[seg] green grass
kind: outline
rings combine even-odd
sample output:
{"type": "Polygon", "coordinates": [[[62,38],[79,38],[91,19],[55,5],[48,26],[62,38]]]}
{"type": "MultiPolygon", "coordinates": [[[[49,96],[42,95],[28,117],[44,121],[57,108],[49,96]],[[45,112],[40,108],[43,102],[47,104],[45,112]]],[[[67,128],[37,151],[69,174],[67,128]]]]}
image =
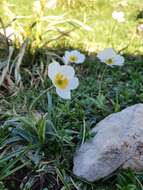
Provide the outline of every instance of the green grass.
{"type": "MultiPolygon", "coordinates": [[[[143,45],[142,36],[136,33],[137,24],[143,20],[136,17],[143,8],[139,0],[127,0],[127,6],[119,5],[120,0],[83,0],[73,1],[72,6],[67,6],[66,2],[61,0],[55,10],[47,10],[45,15],[57,15],[66,14],[66,18],[78,20],[89,26],[92,30],[88,31],[83,28],[79,28],[69,34],[69,36],[61,39],[52,41],[47,48],[47,45],[43,51],[39,50],[38,54],[34,60],[34,63],[31,64],[33,56],[31,54],[24,57],[23,64],[21,68],[21,75],[22,77],[21,86],[16,86],[12,91],[6,82],[8,88],[2,87],[0,90],[0,124],[3,125],[5,121],[22,116],[31,121],[29,125],[32,125],[31,115],[38,117],[44,116],[52,121],[55,129],[53,136],[49,138],[47,144],[43,145],[36,136],[36,140],[39,144],[39,148],[45,153],[44,161],[48,162],[48,176],[46,173],[46,184],[48,189],[74,190],[78,189],[87,190],[113,190],[117,189],[116,185],[119,184],[122,190],[141,190],[138,186],[136,176],[128,171],[103,182],[93,183],[88,183],[72,175],[72,159],[77,146],[83,141],[91,137],[90,130],[95,124],[108,115],[118,111],[130,105],[143,101],[143,71],[142,67],[143,61],[143,45]],[[43,91],[50,86],[50,81],[45,75],[47,67],[47,61],[44,52],[46,48],[49,51],[54,49],[57,54],[63,55],[65,49],[69,48],[74,49],[81,49],[87,56],[86,62],[83,65],[75,67],[77,73],[80,79],[80,85],[78,89],[73,92],[71,101],[65,101],[56,96],[55,89],[50,92],[52,96],[52,107],[49,103],[49,97],[45,94],[33,105],[32,112],[29,113],[30,106],[43,91]],[[103,72],[105,65],[99,62],[96,57],[97,52],[102,48],[114,46],[117,51],[123,50],[121,52],[125,58],[125,64],[122,68],[117,67],[113,68],[108,67],[104,76],[102,84],[102,89],[99,97],[99,81],[103,72]],[[111,33],[114,23],[111,15],[113,10],[120,10],[125,12],[126,18],[126,23],[117,24],[113,33],[111,33]],[[131,184],[135,187],[130,187],[131,184]]],[[[40,174],[41,164],[29,163],[31,164],[16,172],[3,180],[3,184],[14,189],[18,187],[19,183],[15,178],[21,181],[28,175],[29,183],[32,183],[33,176],[40,174]]],[[[12,10],[18,15],[31,15],[32,1],[26,0],[7,0],[7,2],[13,4],[12,10]]],[[[13,165],[13,160],[6,161],[3,165],[1,159],[0,166],[1,171],[0,180],[5,172],[9,172],[20,165],[18,155],[14,156],[18,164],[13,165]],[[11,166],[10,170],[6,171],[7,166],[11,166]]],[[[6,129],[0,128],[0,143],[11,133],[6,129]]],[[[6,26],[9,21],[2,9],[0,12],[6,26]]],[[[23,19],[22,22],[27,27],[32,21],[23,19]]],[[[49,34],[46,38],[50,39],[53,34],[49,34]]],[[[71,29],[71,26],[67,26],[66,30],[71,29]]],[[[34,125],[39,126],[40,124],[36,124],[34,119],[34,125]]],[[[142,174],[139,178],[142,183],[142,174]]],[[[24,125],[21,121],[20,127],[24,125]]],[[[5,190],[0,185],[1,190],[5,190]]],[[[22,190],[28,190],[23,188],[22,190]]]]}

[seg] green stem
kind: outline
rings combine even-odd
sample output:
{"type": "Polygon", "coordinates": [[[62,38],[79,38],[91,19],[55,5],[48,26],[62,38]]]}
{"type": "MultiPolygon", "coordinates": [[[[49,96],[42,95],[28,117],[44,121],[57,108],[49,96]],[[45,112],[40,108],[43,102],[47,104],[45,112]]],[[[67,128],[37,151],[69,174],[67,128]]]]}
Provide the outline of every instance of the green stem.
{"type": "Polygon", "coordinates": [[[29,111],[30,113],[35,103],[46,93],[53,88],[53,84],[52,86],[47,89],[46,89],[34,100],[30,106],[29,111]]]}
{"type": "Polygon", "coordinates": [[[106,64],[102,74],[101,73],[101,77],[99,83],[99,90],[98,95],[101,95],[102,85],[103,80],[105,73],[107,69],[107,68],[106,64]]]}
{"type": "Polygon", "coordinates": [[[111,31],[110,35],[111,33],[111,35],[109,39],[109,42],[111,42],[111,45],[114,50],[114,48],[113,35],[116,28],[117,21],[116,23],[116,20],[113,24],[111,31]]]}

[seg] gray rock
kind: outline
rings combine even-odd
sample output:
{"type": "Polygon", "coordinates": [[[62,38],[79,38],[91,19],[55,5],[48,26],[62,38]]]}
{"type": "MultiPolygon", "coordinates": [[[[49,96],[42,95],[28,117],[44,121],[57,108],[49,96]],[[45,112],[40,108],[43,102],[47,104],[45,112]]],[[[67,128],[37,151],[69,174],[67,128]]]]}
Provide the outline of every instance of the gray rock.
{"type": "Polygon", "coordinates": [[[143,170],[143,104],[136,104],[136,105],[129,107],[118,113],[115,113],[110,115],[100,122],[97,125],[92,131],[96,134],[93,138],[81,145],[81,146],[77,151],[74,158],[74,166],[73,170],[74,174],[88,181],[95,181],[105,177],[111,174],[120,167],[127,168],[129,167],[135,171],[139,171],[143,170]]]}

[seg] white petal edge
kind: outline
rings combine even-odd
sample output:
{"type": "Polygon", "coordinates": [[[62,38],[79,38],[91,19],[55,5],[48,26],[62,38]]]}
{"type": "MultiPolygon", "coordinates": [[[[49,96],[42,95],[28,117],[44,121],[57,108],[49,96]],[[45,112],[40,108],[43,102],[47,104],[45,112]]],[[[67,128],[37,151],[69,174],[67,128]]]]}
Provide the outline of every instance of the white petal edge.
{"type": "Polygon", "coordinates": [[[71,56],[75,56],[78,57],[82,54],[78,51],[76,50],[74,50],[70,52],[69,57],[71,56]]]}
{"type": "Polygon", "coordinates": [[[106,65],[110,67],[112,67],[117,64],[114,63],[110,64],[108,64],[105,62],[106,65]]]}
{"type": "Polygon", "coordinates": [[[51,80],[53,80],[53,79],[56,74],[60,69],[61,67],[59,63],[54,60],[53,62],[49,64],[48,69],[48,75],[51,80]]]}
{"type": "Polygon", "coordinates": [[[73,90],[77,88],[79,85],[79,79],[76,77],[72,78],[69,82],[69,89],[73,90]]]}
{"type": "Polygon", "coordinates": [[[75,55],[79,56],[80,54],[81,53],[77,50],[74,50],[70,52],[71,55],[75,55]]]}
{"type": "Polygon", "coordinates": [[[67,56],[63,56],[63,60],[64,64],[67,64],[65,65],[69,64],[69,58],[67,56]]]}
{"type": "Polygon", "coordinates": [[[70,51],[65,51],[65,55],[66,57],[70,55],[70,51]]]}
{"type": "Polygon", "coordinates": [[[75,63],[79,64],[83,63],[85,60],[85,55],[84,54],[80,54],[79,58],[78,56],[78,61],[75,63]]]}
{"type": "Polygon", "coordinates": [[[115,58],[115,64],[113,65],[123,66],[124,61],[124,57],[120,55],[116,55],[115,58]]]}
{"type": "Polygon", "coordinates": [[[69,59],[70,53],[69,51],[65,51],[65,55],[63,57],[63,62],[67,65],[69,63],[69,59]]]}
{"type": "Polygon", "coordinates": [[[71,99],[71,94],[70,90],[63,90],[56,88],[56,92],[61,98],[66,99],[71,99]]]}

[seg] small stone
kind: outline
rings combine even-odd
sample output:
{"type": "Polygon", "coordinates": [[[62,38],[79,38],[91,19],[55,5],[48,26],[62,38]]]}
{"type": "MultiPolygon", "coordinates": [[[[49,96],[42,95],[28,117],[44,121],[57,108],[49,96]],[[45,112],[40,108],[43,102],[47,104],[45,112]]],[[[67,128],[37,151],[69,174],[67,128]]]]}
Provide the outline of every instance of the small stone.
{"type": "Polygon", "coordinates": [[[119,168],[130,168],[136,171],[143,171],[143,104],[137,104],[132,106],[131,106],[118,113],[115,113],[110,115],[97,124],[97,126],[91,131],[95,133],[95,136],[85,143],[79,148],[77,150],[74,157],[74,166],[73,171],[75,175],[82,178],[92,182],[101,179],[110,175],[119,168]]]}

